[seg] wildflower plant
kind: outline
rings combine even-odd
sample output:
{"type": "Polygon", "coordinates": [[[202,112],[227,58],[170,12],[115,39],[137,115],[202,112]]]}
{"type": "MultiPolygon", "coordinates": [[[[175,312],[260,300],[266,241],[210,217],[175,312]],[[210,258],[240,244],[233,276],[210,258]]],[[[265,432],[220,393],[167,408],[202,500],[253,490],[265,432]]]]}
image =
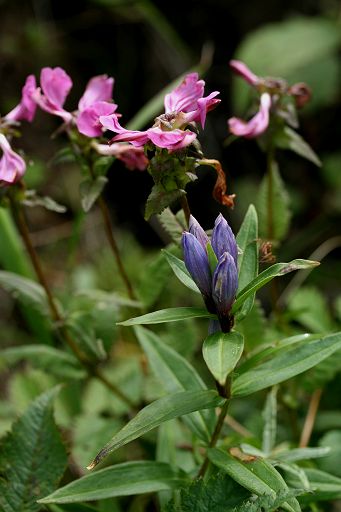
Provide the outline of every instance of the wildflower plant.
{"type": "Polygon", "coordinates": [[[256,293],[275,279],[299,270],[312,271],[320,262],[304,259],[273,263],[269,244],[283,240],[285,233],[276,231],[276,205],[274,200],[280,184],[275,155],[276,148],[290,148],[316,162],[317,156],[293,129],[297,127],[296,109],[305,103],[310,93],[301,83],[289,87],[283,80],[259,77],[238,61],[231,61],[231,68],[255,90],[258,110],[248,122],[232,116],[227,123],[234,137],[256,138],[267,155],[268,167],[263,193],[267,209],[250,205],[236,235],[230,225],[229,210],[235,197],[227,195],[224,170],[218,160],[204,157],[198,142],[198,126],[204,129],[207,114],[220,103],[217,90],[205,96],[205,82],[195,73],[188,73],[164,99],[164,113],[155,117],[153,126],[142,131],[122,127],[119,107],[113,100],[114,79],[103,74],[90,79],[74,111],[66,110],[65,105],[73,79],[61,68],[42,68],[39,86],[32,74],[26,79],[19,104],[0,120],[0,140],[1,222],[6,218],[17,245],[20,233],[37,280],[22,264],[20,271],[0,270],[0,284],[24,306],[24,315],[36,341],[0,350],[0,360],[12,367],[24,359],[39,370],[36,386],[46,379],[48,390],[35,398],[0,443],[0,508],[6,512],[49,510],[53,511],[156,510],[174,512],[203,510],[232,512],[284,510],[288,512],[317,511],[320,504],[341,497],[341,478],[319,468],[316,461],[329,454],[328,446],[308,446],[322,388],[335,373],[329,368],[341,350],[341,332],[304,332],[281,306],[276,287],[271,289],[272,311],[266,314],[256,293]],[[61,213],[64,207],[25,188],[24,175],[30,168],[14,142],[22,122],[33,123],[37,108],[62,119],[56,133],[66,142],[58,156],[77,163],[83,176],[79,194],[85,216],[96,203],[100,212],[114,263],[110,273],[120,275],[125,293],[90,287],[78,291],[68,282],[65,293],[57,297],[31,238],[24,207],[41,205],[61,213]],[[146,218],[152,216],[171,241],[145,272],[139,287],[129,274],[126,256],[122,256],[102,190],[115,158],[120,159],[128,169],[148,170],[154,182],[146,207],[146,218]],[[185,189],[201,164],[213,167],[218,175],[213,194],[222,207],[211,232],[191,214],[185,189]],[[314,390],[306,419],[300,414],[306,407],[299,388],[300,379],[314,380],[311,373],[315,368],[324,374],[318,393],[314,390]],[[59,394],[57,421],[53,417],[52,404],[59,394]],[[18,233],[7,216],[7,207],[16,222],[18,233]],[[285,415],[294,419],[291,433],[285,415]],[[146,495],[145,500],[133,499],[129,496],[146,495]],[[175,287],[172,273],[182,283],[175,287]],[[107,141],[105,131],[116,133],[107,141]],[[276,429],[280,419],[285,427],[276,429]]]}

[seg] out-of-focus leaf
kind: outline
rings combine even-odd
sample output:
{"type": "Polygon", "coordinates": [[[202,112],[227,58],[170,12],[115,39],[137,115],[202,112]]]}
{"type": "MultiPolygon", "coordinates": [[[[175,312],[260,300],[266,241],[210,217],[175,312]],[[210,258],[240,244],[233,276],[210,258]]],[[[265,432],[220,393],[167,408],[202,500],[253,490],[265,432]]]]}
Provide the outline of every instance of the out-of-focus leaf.
{"type": "Polygon", "coordinates": [[[20,511],[37,512],[41,507],[37,504],[36,500],[53,491],[57,485],[65,470],[67,461],[67,456],[58,431],[53,419],[52,402],[59,390],[58,387],[44,393],[33,402],[23,416],[13,424],[12,430],[3,440],[0,446],[0,465],[2,477],[0,481],[0,508],[5,512],[16,512],[20,511]]]}
{"type": "Polygon", "coordinates": [[[304,139],[296,132],[292,128],[285,126],[281,131],[277,133],[275,137],[274,144],[278,147],[282,149],[288,149],[305,158],[313,163],[319,167],[322,165],[320,160],[318,156],[304,139]]]}
{"type": "Polygon", "coordinates": [[[164,289],[171,275],[169,267],[162,254],[158,254],[144,269],[138,288],[138,295],[146,308],[149,309],[155,303],[163,289],[164,289]]]}
{"type": "Polygon", "coordinates": [[[330,331],[333,327],[331,316],[328,307],[327,303],[322,293],[317,288],[305,286],[300,288],[291,295],[289,305],[290,310],[294,315],[295,321],[299,321],[302,325],[310,331],[318,333],[330,331]]]}
{"type": "Polygon", "coordinates": [[[47,196],[38,196],[35,190],[25,190],[25,196],[22,202],[27,206],[31,207],[40,206],[48,210],[53,211],[57,213],[65,213],[67,209],[64,205],[59,204],[51,198],[47,196]]]}
{"type": "Polygon", "coordinates": [[[68,484],[49,495],[39,501],[39,503],[67,503],[96,500],[118,496],[122,496],[159,491],[164,490],[175,489],[187,483],[186,474],[179,470],[174,469],[169,465],[161,462],[147,461],[139,461],[135,462],[128,462],[108,467],[85,476],[68,484]]]}
{"type": "Polygon", "coordinates": [[[199,390],[201,391],[186,391],[166,396],[146,406],[120,431],[111,440],[97,455],[88,467],[90,470],[94,467],[106,456],[113,451],[148,432],[168,420],[188,414],[192,412],[204,409],[208,409],[220,406],[226,401],[214,391],[199,390]]]}
{"type": "MultiPolygon", "coordinates": [[[[311,468],[304,468],[304,471],[310,483],[310,487],[313,492],[300,496],[299,501],[303,503],[307,503],[315,501],[336,500],[341,498],[341,478],[339,478],[323,471],[311,468]]],[[[295,478],[288,476],[287,481],[289,486],[294,488],[298,485],[297,477],[295,478]]]]}
{"type": "Polygon", "coordinates": [[[316,458],[325,457],[330,452],[330,448],[326,447],[320,447],[322,448],[314,447],[309,447],[305,448],[298,448],[280,452],[275,454],[274,457],[277,460],[288,462],[294,462],[304,460],[314,459],[316,458]]]}
{"type": "Polygon", "coordinates": [[[273,387],[269,392],[266,399],[265,406],[263,412],[264,425],[262,443],[262,451],[268,456],[271,452],[274,447],[276,442],[277,426],[277,388],[273,387]]]}
{"type": "Polygon", "coordinates": [[[263,345],[268,341],[268,335],[266,331],[266,321],[265,314],[259,301],[257,299],[254,303],[252,308],[246,317],[240,323],[237,323],[237,327],[238,331],[242,332],[244,336],[245,344],[245,348],[247,352],[251,351],[258,346],[263,345]]]}
{"type": "Polygon", "coordinates": [[[333,474],[334,476],[341,477],[340,459],[341,453],[341,431],[337,430],[331,430],[324,435],[319,441],[319,445],[321,446],[320,450],[326,450],[327,452],[326,456],[317,461],[317,464],[320,469],[329,473],[333,474]]]}
{"type": "Polygon", "coordinates": [[[257,209],[259,221],[260,237],[271,240],[282,240],[285,236],[289,227],[291,213],[289,209],[289,197],[286,190],[285,185],[280,175],[277,163],[273,162],[269,171],[264,176],[260,186],[257,201],[257,209]]]}
{"type": "Polygon", "coordinates": [[[244,346],[244,340],[243,335],[236,331],[232,331],[228,333],[217,332],[207,337],[204,342],[202,350],[203,352],[203,357],[210,371],[215,379],[222,386],[225,384],[227,376],[231,373],[236,366],[242,354],[244,346]]]}
{"type": "Polygon", "coordinates": [[[48,316],[49,312],[46,295],[42,286],[36,282],[30,279],[11,272],[4,271],[0,271],[0,285],[12,294],[16,298],[26,304],[28,304],[42,314],[48,316]]]}
{"type": "Polygon", "coordinates": [[[85,180],[80,184],[79,188],[81,199],[82,208],[87,213],[92,207],[102,192],[108,180],[105,176],[97,176],[95,179],[89,178],[85,180]]]}

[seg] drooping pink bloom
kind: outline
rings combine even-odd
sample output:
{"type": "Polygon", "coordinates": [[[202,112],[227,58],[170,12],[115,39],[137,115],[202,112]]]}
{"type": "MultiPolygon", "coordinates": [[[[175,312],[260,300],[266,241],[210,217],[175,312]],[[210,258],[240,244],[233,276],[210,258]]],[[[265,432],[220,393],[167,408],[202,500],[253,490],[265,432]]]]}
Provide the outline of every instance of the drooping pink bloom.
{"type": "Polygon", "coordinates": [[[247,122],[237,117],[233,117],[228,120],[228,125],[231,133],[237,136],[242,136],[246,138],[254,138],[260,135],[265,132],[269,124],[269,113],[271,106],[271,96],[267,93],[263,93],[260,98],[260,106],[259,110],[256,115],[247,122]]]}
{"type": "Polygon", "coordinates": [[[4,135],[0,133],[0,147],[3,153],[3,154],[0,160],[0,183],[7,185],[12,184],[18,181],[23,175],[26,169],[26,164],[22,157],[13,151],[8,141],[4,135]]]}
{"type": "Polygon", "coordinates": [[[60,67],[52,68],[46,67],[41,70],[40,80],[41,88],[37,88],[34,94],[34,98],[38,105],[45,111],[54,115],[60,116],[68,124],[72,119],[72,114],[64,110],[63,106],[67,96],[72,86],[72,81],[68,74],[60,67]]]}
{"type": "Polygon", "coordinates": [[[25,83],[22,89],[22,95],[20,103],[5,116],[4,119],[11,122],[26,120],[30,122],[33,120],[36,111],[37,105],[33,98],[33,95],[36,89],[36,80],[34,75],[29,75],[26,79],[25,83]]]}
{"type": "Polygon", "coordinates": [[[165,108],[165,113],[155,119],[153,127],[144,131],[128,130],[122,127],[118,121],[117,115],[101,116],[100,121],[105,128],[118,134],[110,142],[129,142],[137,147],[143,146],[149,141],[161,148],[165,148],[171,151],[177,150],[185,147],[191,144],[196,137],[195,133],[186,129],[186,126],[191,122],[199,121],[204,128],[206,117],[206,113],[214,108],[221,101],[215,98],[219,93],[216,91],[203,98],[205,81],[198,79],[198,73],[191,73],[186,76],[180,85],[171,92],[165,96],[164,104],[165,108]]]}
{"type": "Polygon", "coordinates": [[[111,101],[113,92],[114,79],[105,75],[99,75],[91,78],[87,85],[83,94],[79,101],[78,106],[78,111],[84,111],[88,107],[99,101],[111,101]]]}
{"type": "Polygon", "coordinates": [[[231,60],[229,64],[231,68],[236,74],[240,76],[247,82],[251,85],[256,86],[259,82],[260,81],[259,77],[252,72],[242,61],[236,60],[231,60]]]}
{"type": "Polygon", "coordinates": [[[100,154],[106,156],[113,156],[122,161],[129,170],[134,170],[136,169],[142,171],[146,169],[149,162],[147,158],[144,153],[143,148],[139,147],[135,147],[128,143],[114,143],[110,145],[104,144],[100,144],[93,142],[92,147],[100,154]]]}

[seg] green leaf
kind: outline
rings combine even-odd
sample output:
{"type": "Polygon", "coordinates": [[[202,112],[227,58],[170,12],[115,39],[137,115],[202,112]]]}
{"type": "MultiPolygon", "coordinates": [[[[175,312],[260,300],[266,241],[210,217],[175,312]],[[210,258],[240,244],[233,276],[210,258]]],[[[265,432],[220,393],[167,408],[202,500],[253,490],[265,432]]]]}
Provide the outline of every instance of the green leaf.
{"type": "Polygon", "coordinates": [[[322,163],[317,155],[305,140],[296,132],[288,126],[284,126],[280,132],[276,134],[274,142],[277,147],[284,149],[288,149],[305,158],[315,164],[316,166],[321,167],[322,163]]]}
{"type": "Polygon", "coordinates": [[[218,259],[214,251],[210,242],[207,242],[206,246],[206,250],[208,258],[210,268],[212,275],[213,275],[216,268],[218,264],[218,259]]]}
{"type": "Polygon", "coordinates": [[[289,197],[286,190],[285,185],[280,175],[277,163],[273,162],[267,174],[265,174],[260,186],[257,201],[257,208],[259,220],[260,236],[266,239],[280,241],[284,238],[288,230],[291,214],[289,207],[289,197]]]}
{"type": "Polygon", "coordinates": [[[270,281],[275,277],[279,277],[296,270],[304,269],[317,266],[321,263],[315,261],[299,259],[295,259],[288,263],[277,263],[266,269],[237,294],[236,300],[232,308],[231,313],[234,314],[240,309],[245,300],[270,281]]]}
{"type": "Polygon", "coordinates": [[[39,206],[43,207],[48,210],[53,211],[57,213],[65,213],[67,209],[64,205],[59,204],[51,198],[47,196],[38,196],[35,190],[26,190],[24,198],[22,202],[24,205],[31,207],[39,206]]]}
{"type": "Polygon", "coordinates": [[[88,212],[92,207],[102,192],[108,180],[105,176],[97,176],[95,179],[89,178],[84,181],[80,184],[79,188],[81,199],[81,204],[84,211],[88,212]]]}
{"type": "Polygon", "coordinates": [[[324,435],[319,441],[320,448],[316,448],[316,450],[325,450],[324,456],[321,460],[317,461],[317,464],[320,469],[333,474],[335,476],[341,477],[340,459],[341,451],[341,432],[338,430],[331,430],[324,435]]]}
{"type": "Polygon", "coordinates": [[[171,253],[164,249],[162,251],[166,258],[168,263],[171,267],[174,273],[177,277],[185,286],[194,291],[200,294],[200,291],[195,283],[191,277],[183,261],[178,258],[171,253]]]}
{"type": "Polygon", "coordinates": [[[148,198],[146,203],[145,216],[145,220],[149,220],[152,215],[157,214],[161,214],[165,208],[166,208],[176,200],[185,195],[185,191],[182,189],[175,189],[167,191],[161,184],[155,184],[148,198]]]}
{"type": "Polygon", "coordinates": [[[4,271],[0,271],[0,285],[20,301],[31,306],[45,316],[50,315],[45,292],[41,285],[30,279],[11,272],[4,271]]]}
{"type": "Polygon", "coordinates": [[[176,308],[170,308],[157,311],[143,315],[138,317],[132,318],[123,322],[117,324],[127,326],[149,324],[154,324],[178,321],[184,320],[192,318],[211,318],[215,319],[217,317],[215,315],[208,313],[205,309],[201,308],[189,307],[180,307],[176,308]]]}
{"type": "MultiPolygon", "coordinates": [[[[341,479],[323,471],[311,468],[304,468],[304,471],[310,483],[310,487],[313,492],[302,496],[300,496],[300,502],[305,503],[309,503],[317,501],[332,500],[341,499],[341,479]]],[[[297,487],[297,478],[292,478],[288,477],[287,480],[289,485],[293,487],[297,487]]]]}
{"type": "MultiPolygon", "coordinates": [[[[244,462],[234,457],[227,452],[217,448],[210,448],[208,451],[208,457],[212,463],[224,471],[237,482],[244,487],[257,495],[269,495],[275,498],[278,492],[288,491],[288,487],[282,477],[268,461],[259,459],[244,462]]],[[[291,498],[281,507],[290,512],[298,512],[301,510],[295,498],[291,498]]]]}
{"type": "Polygon", "coordinates": [[[195,411],[217,407],[222,405],[225,401],[213,390],[208,391],[205,390],[201,391],[187,391],[178,393],[163,397],[145,407],[124,427],[111,440],[98,454],[88,467],[90,470],[94,467],[106,456],[110,453],[115,450],[155,428],[164,422],[174,418],[182,416],[195,411]]]}
{"type": "MultiPolygon", "coordinates": [[[[246,287],[251,281],[257,277],[258,273],[258,219],[257,212],[252,203],[249,207],[239,231],[236,237],[237,244],[241,252],[238,256],[238,267],[239,271],[238,282],[238,291],[239,291],[246,287]]],[[[242,318],[246,317],[252,308],[254,301],[254,293],[244,303],[239,314],[239,322],[242,318]]]]}
{"type": "Polygon", "coordinates": [[[327,301],[322,293],[315,287],[309,286],[305,286],[295,291],[290,297],[290,300],[288,305],[291,313],[295,314],[294,319],[302,324],[307,330],[318,333],[330,331],[333,327],[331,316],[328,307],[327,301]]]}
{"type": "Polygon", "coordinates": [[[275,454],[273,458],[280,461],[290,462],[294,462],[304,460],[308,460],[317,458],[324,457],[330,452],[330,447],[317,448],[319,447],[308,447],[306,448],[298,448],[280,452],[275,454]]]}
{"type": "Polygon", "coordinates": [[[219,473],[210,477],[207,481],[201,478],[196,480],[188,487],[182,489],[179,497],[176,501],[176,506],[173,500],[166,508],[166,512],[231,512],[233,507],[240,505],[246,498],[250,496],[249,492],[223,472],[219,473]]]}
{"type": "Polygon", "coordinates": [[[179,218],[179,211],[177,215],[172,212],[170,208],[166,208],[162,213],[157,216],[157,218],[166,232],[171,238],[174,243],[180,244],[181,239],[183,231],[187,229],[186,222],[179,218]]]}
{"type": "MultiPolygon", "coordinates": [[[[166,345],[153,333],[142,327],[135,327],[136,336],[148,358],[149,363],[153,372],[163,385],[166,392],[171,393],[180,391],[203,390],[208,389],[197,373],[187,360],[170,347],[166,345]]],[[[209,442],[215,420],[215,415],[214,411],[208,410],[197,412],[184,416],[183,420],[194,433],[205,442],[209,442]]]]}
{"type": "Polygon", "coordinates": [[[37,512],[41,508],[35,501],[55,489],[66,468],[67,458],[65,449],[61,441],[59,432],[54,422],[52,408],[52,402],[60,388],[56,387],[39,396],[30,406],[20,419],[13,424],[12,430],[2,441],[0,448],[0,467],[1,471],[0,488],[0,509],[5,512],[16,512],[20,511],[37,512]]]}
{"type": "Polygon", "coordinates": [[[135,462],[128,462],[108,467],[85,476],[68,484],[49,495],[39,501],[39,503],[71,503],[85,501],[98,500],[112,497],[154,492],[164,490],[175,489],[187,483],[186,475],[181,471],[173,468],[166,463],[150,461],[137,461],[135,462]]]}
{"type": "Polygon", "coordinates": [[[265,406],[263,412],[264,426],[263,431],[262,446],[262,450],[267,456],[271,453],[276,443],[277,423],[277,388],[275,385],[269,392],[267,396],[265,406]]]}
{"type": "Polygon", "coordinates": [[[291,490],[288,490],[277,493],[275,498],[272,496],[262,496],[255,499],[251,499],[244,503],[239,507],[234,508],[232,512],[276,512],[285,502],[302,493],[301,491],[295,492],[291,490]]]}
{"type": "Polygon", "coordinates": [[[151,308],[158,298],[168,282],[171,274],[169,267],[162,254],[158,253],[156,257],[147,265],[144,268],[137,291],[139,297],[146,308],[151,308]]]}
{"type": "Polygon", "coordinates": [[[42,345],[23,345],[23,346],[8,348],[0,351],[0,363],[3,362],[12,365],[22,360],[28,360],[35,367],[45,370],[52,374],[63,378],[80,379],[85,377],[86,373],[79,365],[78,361],[73,355],[50,346],[42,345]]]}
{"type": "Polygon", "coordinates": [[[341,333],[338,333],[308,341],[302,345],[290,347],[286,352],[277,354],[272,358],[256,367],[244,373],[235,379],[232,386],[232,394],[235,396],[244,396],[289,379],[311,368],[341,348],[341,333]]]}
{"type": "Polygon", "coordinates": [[[243,335],[236,331],[232,331],[228,333],[218,332],[207,337],[204,342],[202,350],[203,352],[203,357],[209,369],[213,376],[222,386],[225,384],[227,376],[231,373],[236,366],[243,352],[244,344],[244,340],[243,335]]]}

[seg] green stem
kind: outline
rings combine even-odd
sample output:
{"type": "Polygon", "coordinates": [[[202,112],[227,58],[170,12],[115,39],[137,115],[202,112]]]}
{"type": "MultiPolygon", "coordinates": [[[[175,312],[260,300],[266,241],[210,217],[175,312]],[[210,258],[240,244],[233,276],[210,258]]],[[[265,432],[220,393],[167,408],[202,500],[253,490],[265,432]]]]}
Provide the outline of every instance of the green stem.
{"type": "Polygon", "coordinates": [[[274,225],[273,212],[274,214],[273,205],[273,188],[272,171],[272,167],[275,161],[275,152],[274,148],[270,145],[268,149],[267,156],[267,171],[268,189],[267,214],[268,226],[267,239],[272,240],[274,236],[274,225]]]}
{"type": "Polygon", "coordinates": [[[10,195],[11,207],[26,248],[36,273],[39,281],[45,292],[52,319],[56,323],[64,341],[74,354],[83,367],[87,370],[88,375],[96,377],[109,389],[114,393],[130,407],[134,407],[133,403],[126,395],[107,379],[79,347],[70,335],[64,324],[64,320],[59,311],[43,270],[37,253],[32,243],[27,223],[20,204],[17,203],[12,195],[10,195]]]}

